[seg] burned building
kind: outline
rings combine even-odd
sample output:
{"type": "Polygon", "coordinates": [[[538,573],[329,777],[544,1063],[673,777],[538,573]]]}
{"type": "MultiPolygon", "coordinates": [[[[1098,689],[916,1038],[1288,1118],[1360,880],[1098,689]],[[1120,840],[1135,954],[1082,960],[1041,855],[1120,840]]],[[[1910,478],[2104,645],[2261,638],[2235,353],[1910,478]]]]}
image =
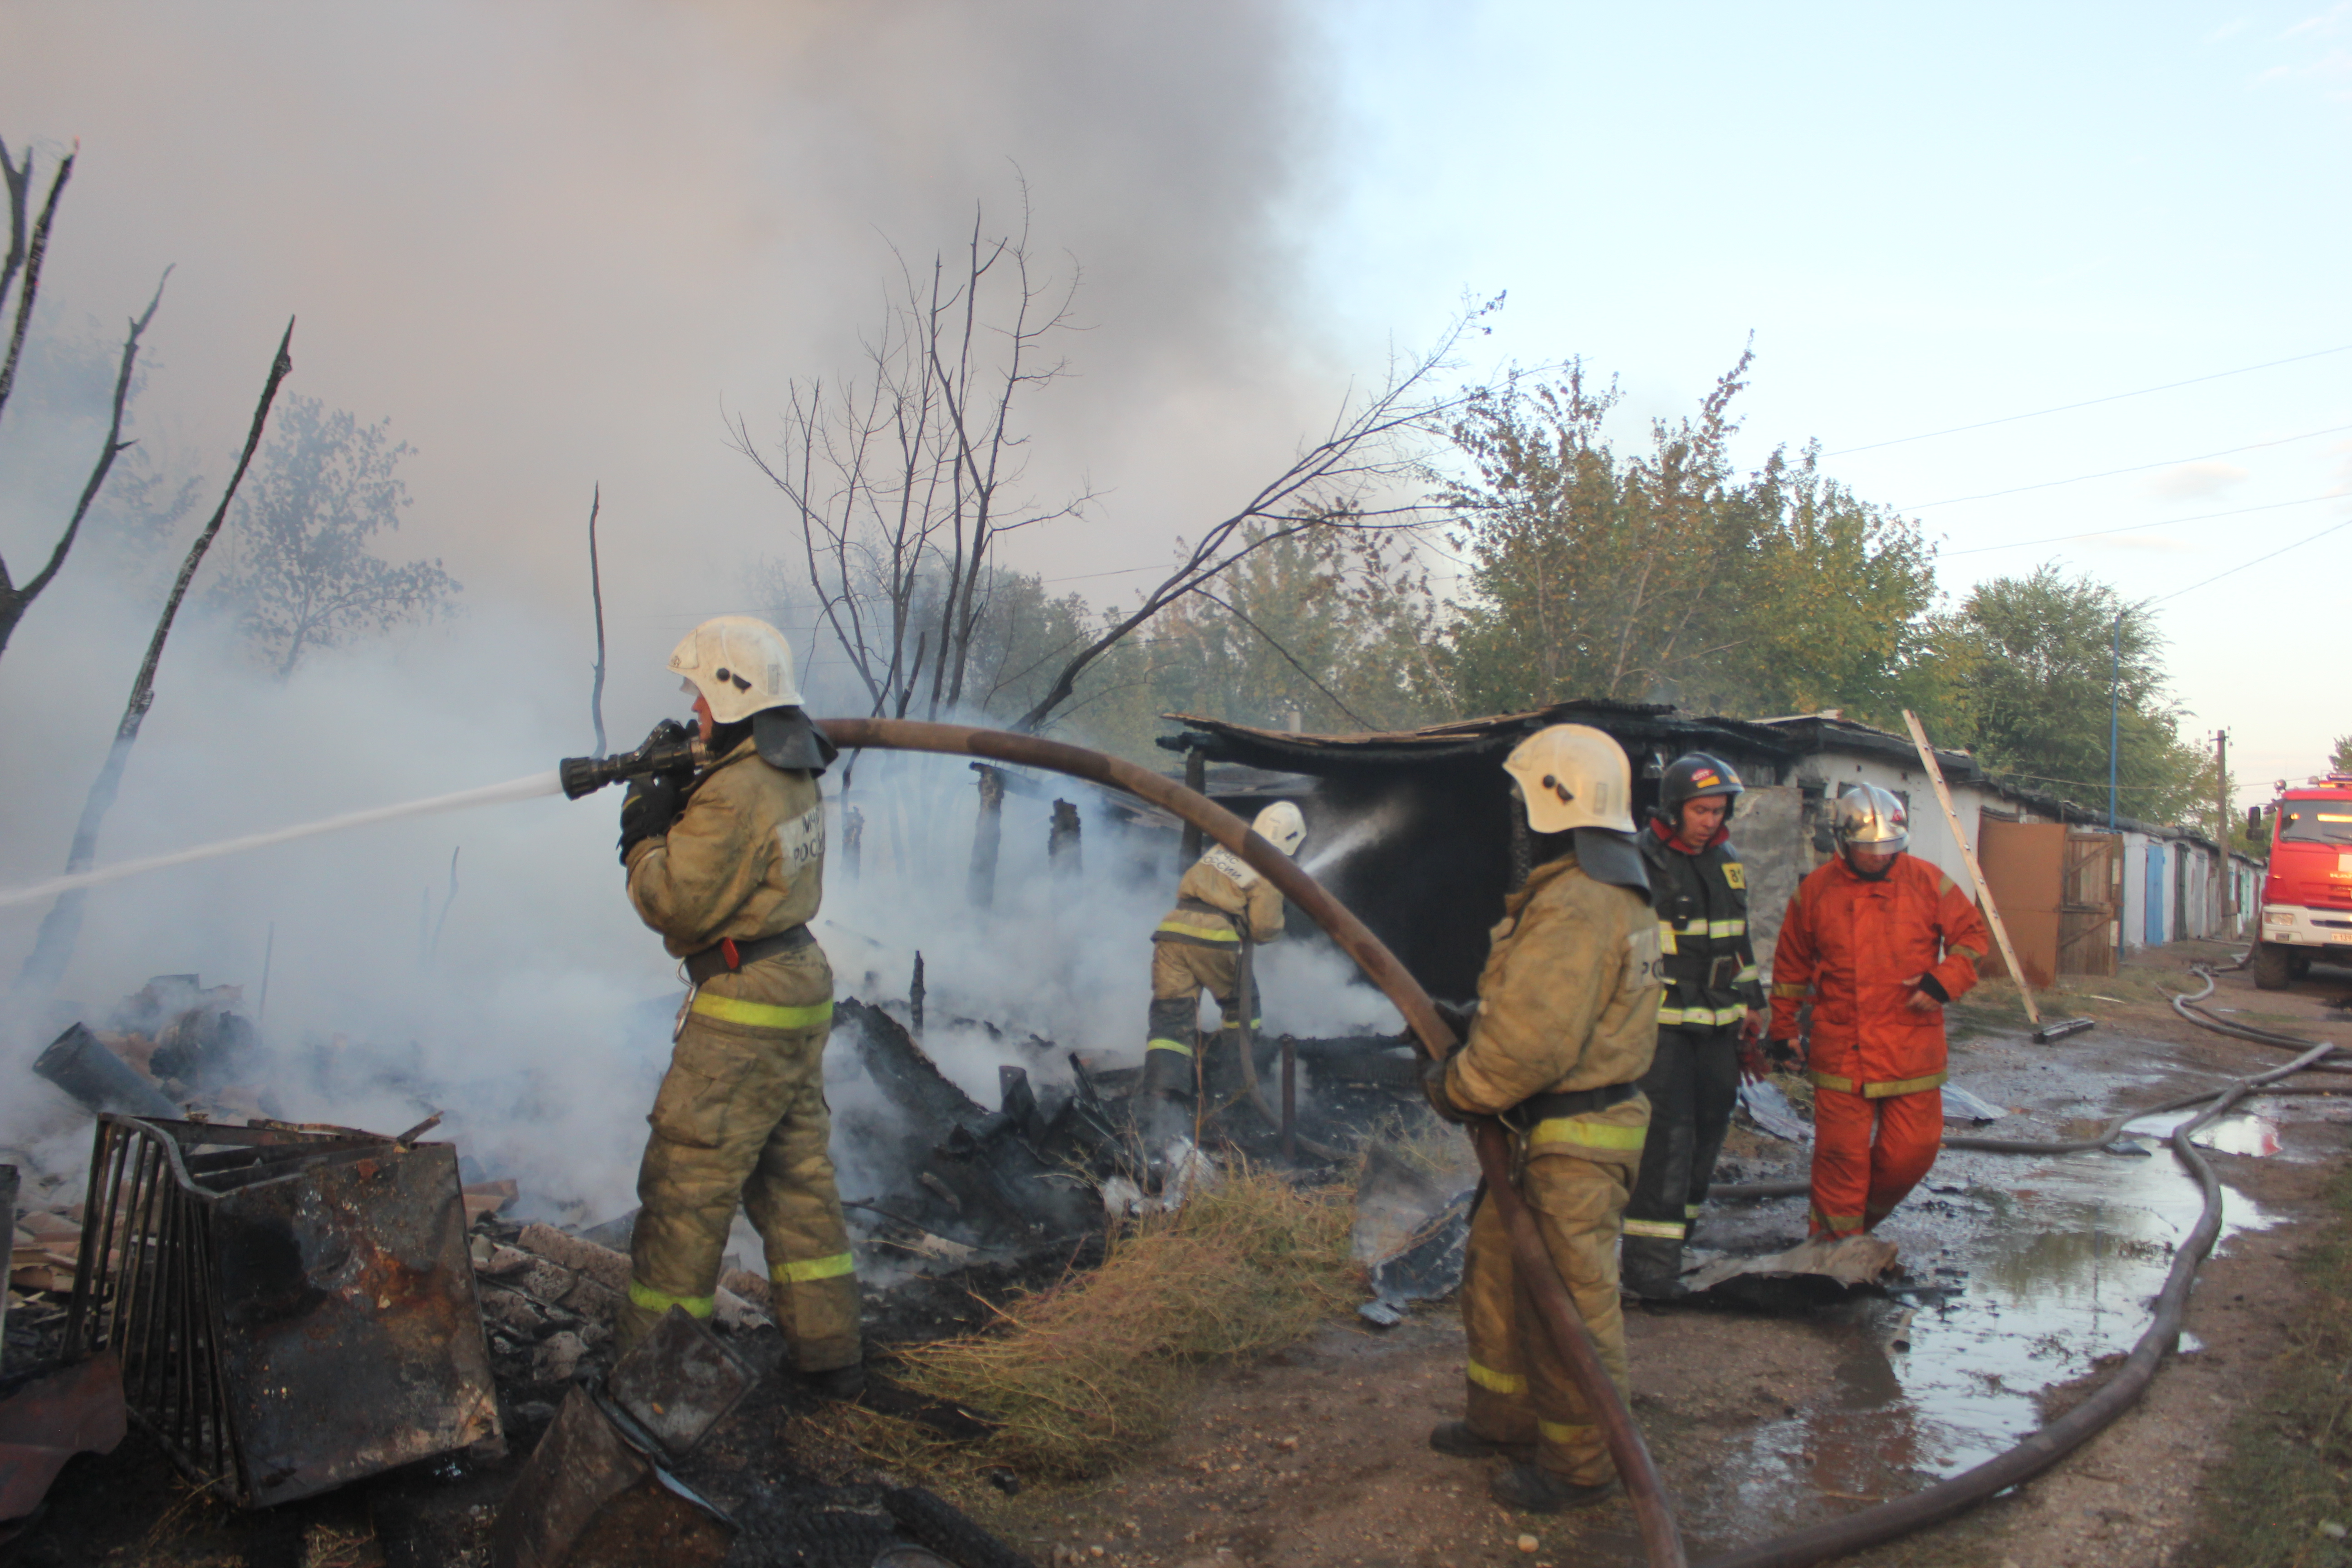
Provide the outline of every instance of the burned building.
{"type": "Polygon", "coordinates": [[[1303,781],[1295,795],[1254,781],[1243,799],[1294,798],[1307,816],[1310,836],[1301,860],[1368,924],[1433,996],[1465,998],[1472,995],[1506,892],[1552,851],[1529,838],[1500,763],[1524,737],[1552,723],[1585,723],[1612,735],[1632,758],[1636,820],[1655,802],[1658,778],[1672,759],[1693,750],[1708,751],[1737,767],[1752,786],[1777,784],[1799,753],[1796,743],[1766,725],[1727,719],[1682,718],[1671,706],[1589,700],[1391,733],[1322,737],[1247,727],[1191,715],[1171,715],[1184,730],[1160,743],[1187,755],[1187,772],[1213,797],[1240,808],[1208,769],[1211,763],[1235,764],[1303,781]]]}

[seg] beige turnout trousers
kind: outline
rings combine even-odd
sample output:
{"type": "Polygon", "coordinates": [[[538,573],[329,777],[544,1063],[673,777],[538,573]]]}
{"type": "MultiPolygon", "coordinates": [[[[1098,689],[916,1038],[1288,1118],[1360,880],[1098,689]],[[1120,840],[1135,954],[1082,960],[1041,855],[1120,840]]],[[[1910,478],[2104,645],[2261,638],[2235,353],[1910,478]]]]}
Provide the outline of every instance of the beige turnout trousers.
{"type": "Polygon", "coordinates": [[[637,1185],[642,1206],[633,1235],[631,1288],[615,1323],[619,1350],[626,1350],[674,1304],[706,1319],[711,1314],[726,1240],[740,1202],[763,1241],[775,1316],[799,1371],[819,1372],[854,1365],[860,1360],[859,1296],[829,1152],[829,1112],[823,1093],[822,1054],[830,1031],[833,978],[824,953],[814,942],[705,983],[695,996],[656,1100],[637,1185]]]}
{"type": "MultiPolygon", "coordinates": [[[[1481,1201],[1470,1230],[1461,1300],[1468,1347],[1466,1422],[1477,1435],[1497,1442],[1536,1445],[1538,1467],[1579,1485],[1600,1484],[1616,1474],[1595,1415],[1570,1377],[1529,1297],[1520,1288],[1508,1237],[1492,1200],[1481,1201]]],[[[1549,1144],[1526,1159],[1518,1187],[1607,1370],[1622,1394],[1629,1376],[1616,1257],[1620,1226],[1635,1173],[1648,1107],[1639,1099],[1592,1117],[1574,1119],[1581,1128],[1633,1144],[1630,1149],[1549,1144]]]]}

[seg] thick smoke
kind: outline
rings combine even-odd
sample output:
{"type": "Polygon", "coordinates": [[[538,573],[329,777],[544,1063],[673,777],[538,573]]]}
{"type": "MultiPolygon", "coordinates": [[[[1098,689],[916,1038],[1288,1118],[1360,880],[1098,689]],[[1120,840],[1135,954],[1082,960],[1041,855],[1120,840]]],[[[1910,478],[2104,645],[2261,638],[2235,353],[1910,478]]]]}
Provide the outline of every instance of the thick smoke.
{"type": "Polygon", "coordinates": [[[529,3],[493,9],[428,0],[365,16],[265,5],[12,7],[0,20],[0,89],[10,142],[83,141],[48,266],[49,320],[113,326],[179,264],[150,342],[159,368],[143,406],[148,428],[221,468],[286,316],[299,314],[292,389],[376,418],[418,448],[405,549],[443,558],[478,595],[574,611],[586,588],[580,535],[591,481],[604,482],[605,545],[624,669],[723,601],[743,559],[785,547],[778,498],[724,442],[729,412],[768,436],[790,383],[853,371],[898,273],[893,244],[919,267],[966,242],[982,203],[990,233],[1015,228],[1026,180],[1039,266],[1064,279],[1083,268],[1069,377],[1037,396],[1024,485],[1049,501],[1092,489],[1095,521],[1015,541],[1012,563],[1079,575],[1160,561],[1170,537],[1228,511],[1327,417],[1348,377],[1320,356],[1294,280],[1297,242],[1318,217],[1331,99],[1304,6],[1268,5],[930,7],[529,3]]]}

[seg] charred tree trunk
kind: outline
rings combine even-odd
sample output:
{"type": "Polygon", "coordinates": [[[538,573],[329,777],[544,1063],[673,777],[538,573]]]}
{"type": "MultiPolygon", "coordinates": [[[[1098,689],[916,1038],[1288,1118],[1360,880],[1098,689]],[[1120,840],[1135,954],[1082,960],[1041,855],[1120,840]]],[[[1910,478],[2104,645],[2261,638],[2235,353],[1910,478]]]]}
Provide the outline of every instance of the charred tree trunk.
{"type": "MultiPolygon", "coordinates": [[[[155,676],[170,631],[194,577],[223,524],[231,503],[257,447],[278,390],[291,368],[290,340],[293,323],[289,319],[257,406],[246,443],[217,508],[190,548],[157,623],[104,764],[87,796],[66,865],[68,874],[88,869],[95,858],[100,829],[116,797],[131,751],[153,701],[155,676]]],[[[42,921],[33,951],[21,968],[15,989],[20,994],[45,994],[53,990],[71,958],[80,930],[83,891],[78,889],[60,895],[42,921]]]]}

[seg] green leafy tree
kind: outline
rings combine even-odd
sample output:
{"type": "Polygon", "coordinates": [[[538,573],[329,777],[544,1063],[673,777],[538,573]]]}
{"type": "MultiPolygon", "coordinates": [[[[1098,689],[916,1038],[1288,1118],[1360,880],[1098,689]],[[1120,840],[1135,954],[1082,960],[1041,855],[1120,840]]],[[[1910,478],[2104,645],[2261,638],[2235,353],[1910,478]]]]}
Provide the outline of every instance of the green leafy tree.
{"type": "Polygon", "coordinates": [[[1647,450],[1621,454],[1601,435],[1618,392],[1591,385],[1578,363],[1555,384],[1511,384],[1476,395],[1453,435],[1475,472],[1447,493],[1472,569],[1452,638],[1458,693],[1469,710],[1509,710],[1580,696],[1674,701],[1690,710],[1759,713],[1842,708],[1879,722],[1897,722],[1903,706],[1934,706],[1940,695],[1926,637],[1935,592],[1932,552],[1914,524],[1861,500],[1819,472],[1817,449],[1775,452],[1760,470],[1740,477],[1725,449],[1738,426],[1728,413],[1751,361],[1745,353],[1691,417],[1653,423],[1647,450]]]}
{"type": "Polygon", "coordinates": [[[376,536],[395,531],[411,498],[396,469],[413,449],[390,438],[390,420],[362,426],[346,410],[329,410],[317,399],[290,395],[234,520],[226,568],[214,596],[235,610],[254,650],[282,676],[289,674],[308,652],[341,645],[366,632],[385,632],[445,613],[462,586],[435,560],[394,563],[372,553],[376,536]]]}
{"type": "Polygon", "coordinates": [[[1098,662],[1067,715],[1090,740],[1126,754],[1166,762],[1150,744],[1163,712],[1186,711],[1244,724],[1328,733],[1409,728],[1451,711],[1451,682],[1437,627],[1440,606],[1419,566],[1389,536],[1334,526],[1265,540],[1245,531],[1243,558],[1160,613],[1148,637],[1125,639],[1098,662]]]}
{"type": "Polygon", "coordinates": [[[2024,785],[2086,804],[2105,799],[2111,690],[2118,706],[2116,770],[2120,809],[2126,815],[2160,822],[2203,820],[2212,797],[2211,759],[2179,735],[2180,712],[2168,694],[2161,652],[2164,644],[2147,606],[2126,603],[2111,586],[2047,563],[2026,575],[1993,579],[1977,585],[1940,630],[1942,647],[1964,677],[1954,719],[1987,767],[2024,785]]]}
{"type": "Polygon", "coordinates": [[[2327,767],[2331,773],[2352,773],[2352,733],[2337,737],[2334,742],[2327,767]]]}

